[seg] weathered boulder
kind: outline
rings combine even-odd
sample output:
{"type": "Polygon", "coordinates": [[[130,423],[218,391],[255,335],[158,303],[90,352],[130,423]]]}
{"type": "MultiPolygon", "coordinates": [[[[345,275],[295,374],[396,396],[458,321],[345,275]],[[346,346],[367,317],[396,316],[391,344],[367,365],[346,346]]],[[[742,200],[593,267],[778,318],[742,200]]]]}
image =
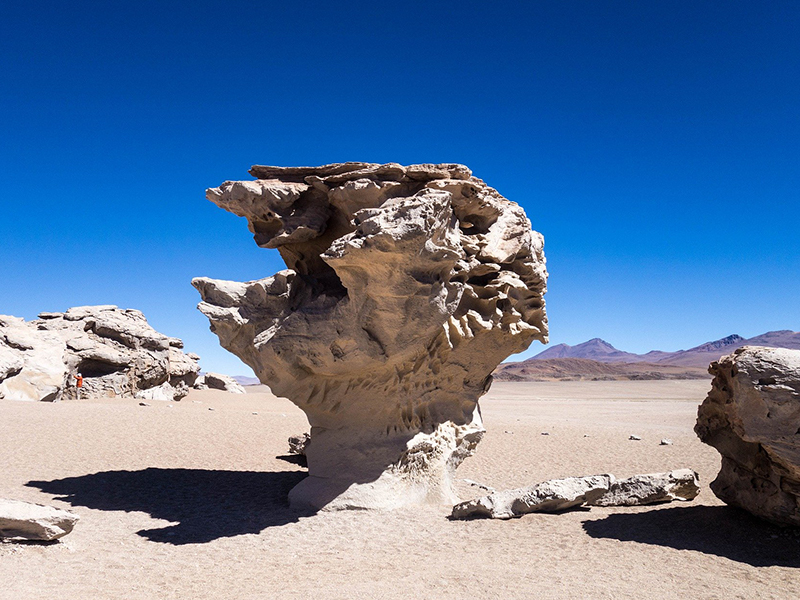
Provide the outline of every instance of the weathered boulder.
{"type": "Polygon", "coordinates": [[[70,533],[79,519],[77,515],[67,511],[48,506],[13,500],[0,499],[0,538],[19,540],[52,541],[70,533]]]}
{"type": "Polygon", "coordinates": [[[299,455],[305,456],[311,437],[309,433],[298,434],[300,435],[290,436],[288,439],[289,453],[299,455]]]}
{"type": "Polygon", "coordinates": [[[745,509],[757,516],[782,525],[800,525],[800,351],[794,350],[751,346],[741,348],[711,364],[708,371],[714,376],[711,390],[699,409],[695,431],[702,441],[716,448],[722,456],[721,470],[711,485],[712,491],[725,503],[745,509]]]}
{"type": "Polygon", "coordinates": [[[675,500],[691,501],[700,493],[698,474],[690,469],[678,469],[668,472],[637,475],[626,479],[612,481],[610,488],[604,495],[586,503],[595,506],[632,506],[668,502],[675,500]]]}
{"type": "Polygon", "coordinates": [[[287,397],[305,411],[312,428],[308,460],[310,476],[290,492],[292,505],[317,508],[392,507],[419,502],[453,502],[452,472],[472,451],[484,433],[477,401],[489,388],[493,369],[509,355],[523,350],[534,340],[548,339],[544,300],[546,274],[542,235],[534,232],[522,209],[474,176],[463,164],[417,165],[345,163],[315,167],[252,167],[253,181],[228,182],[207,192],[208,200],[246,219],[259,247],[277,248],[288,268],[269,278],[244,283],[198,278],[192,282],[203,298],[199,306],[224,347],[241,358],[276,395],[287,397]]]}
{"type": "Polygon", "coordinates": [[[526,488],[498,491],[485,496],[458,504],[452,508],[451,519],[462,519],[482,517],[497,519],[509,519],[533,512],[558,512],[586,504],[591,504],[608,491],[614,480],[613,475],[605,474],[593,476],[565,478],[547,481],[526,488]]]}
{"type": "Polygon", "coordinates": [[[194,383],[200,370],[197,355],[183,354],[181,340],[168,337],[154,330],[140,311],[103,305],[75,307],[61,313],[49,312],[40,314],[38,320],[28,322],[16,317],[0,316],[0,396],[7,399],[52,401],[77,397],[74,375],[79,373],[84,377],[81,393],[84,397],[113,396],[132,396],[170,400],[183,398],[194,383]]]}
{"type": "Polygon", "coordinates": [[[200,389],[212,389],[241,394],[246,394],[246,389],[232,377],[227,375],[212,373],[206,373],[200,376],[195,384],[195,388],[200,389]]]}

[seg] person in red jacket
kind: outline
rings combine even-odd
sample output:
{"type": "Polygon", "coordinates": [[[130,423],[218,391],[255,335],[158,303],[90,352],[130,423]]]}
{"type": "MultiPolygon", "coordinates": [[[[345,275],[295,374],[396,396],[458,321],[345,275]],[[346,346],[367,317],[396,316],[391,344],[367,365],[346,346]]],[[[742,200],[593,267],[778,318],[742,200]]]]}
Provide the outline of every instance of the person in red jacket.
{"type": "Polygon", "coordinates": [[[74,376],[76,380],[76,399],[80,399],[80,394],[83,383],[83,377],[80,372],[79,372],[74,375],[74,376]]]}

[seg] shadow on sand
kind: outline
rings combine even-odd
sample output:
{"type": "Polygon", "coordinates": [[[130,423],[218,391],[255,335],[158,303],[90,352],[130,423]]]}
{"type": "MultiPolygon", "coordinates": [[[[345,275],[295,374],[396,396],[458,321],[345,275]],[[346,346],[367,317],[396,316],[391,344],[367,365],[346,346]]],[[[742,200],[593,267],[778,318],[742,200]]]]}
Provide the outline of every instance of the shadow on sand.
{"type": "Polygon", "coordinates": [[[177,545],[208,542],[220,538],[260,532],[267,527],[296,522],[301,515],[289,508],[287,498],[288,491],[308,475],[302,471],[265,472],[149,468],[137,471],[108,471],[50,481],[30,481],[26,485],[37,488],[73,505],[102,510],[142,511],[154,518],[167,520],[175,524],[159,528],[138,531],[139,535],[151,541],[177,545]]]}
{"type": "Polygon", "coordinates": [[[795,529],[782,529],[757,519],[744,511],[726,506],[694,506],[685,508],[677,507],[650,510],[646,512],[612,514],[603,519],[584,522],[583,527],[590,536],[596,538],[611,538],[623,541],[631,541],[711,554],[757,567],[773,566],[800,567],[800,540],[795,529]]]}

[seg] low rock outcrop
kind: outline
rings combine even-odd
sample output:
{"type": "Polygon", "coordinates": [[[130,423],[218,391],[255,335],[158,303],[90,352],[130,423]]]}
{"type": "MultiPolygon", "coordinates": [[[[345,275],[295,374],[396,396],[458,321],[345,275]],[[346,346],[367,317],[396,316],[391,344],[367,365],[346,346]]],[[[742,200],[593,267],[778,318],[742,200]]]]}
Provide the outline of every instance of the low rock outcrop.
{"type": "Polygon", "coordinates": [[[698,474],[690,469],[678,469],[668,472],[637,475],[623,480],[614,480],[606,493],[596,499],[585,503],[596,506],[634,506],[668,502],[676,500],[690,501],[700,493],[698,474]]]}
{"type": "Polygon", "coordinates": [[[197,389],[212,389],[224,391],[232,393],[245,394],[246,392],[245,388],[232,377],[227,375],[212,373],[205,373],[199,377],[194,386],[197,389]]]}
{"type": "Polygon", "coordinates": [[[292,505],[319,508],[389,508],[414,502],[453,502],[452,471],[472,452],[484,433],[477,401],[489,388],[493,369],[509,355],[524,350],[534,340],[548,339],[544,301],[546,274],[542,235],[533,231],[524,211],[458,164],[420,165],[345,163],[314,167],[252,167],[253,181],[235,181],[207,191],[208,200],[246,220],[258,246],[278,249],[288,268],[269,278],[244,283],[198,278],[192,282],[203,298],[198,308],[207,316],[223,347],[240,357],[276,395],[287,397],[305,411],[312,428],[308,454],[309,476],[290,492],[292,505]]]}
{"type": "Polygon", "coordinates": [[[305,456],[311,437],[307,432],[299,435],[290,436],[288,439],[289,453],[297,455],[305,456]]]}
{"type": "Polygon", "coordinates": [[[183,342],[179,339],[168,337],[154,330],[140,311],[103,305],[71,308],[63,313],[46,312],[39,315],[39,319],[27,322],[18,317],[0,316],[0,397],[19,400],[50,401],[75,398],[77,394],[75,375],[79,373],[84,377],[81,393],[84,397],[133,396],[145,399],[177,400],[186,395],[199,374],[198,355],[182,353],[183,342]]]}
{"type": "Polygon", "coordinates": [[[18,541],[51,541],[63,537],[72,531],[79,518],[73,513],[48,506],[13,500],[0,499],[0,538],[18,541]]]}
{"type": "Polygon", "coordinates": [[[717,449],[722,456],[721,470],[711,485],[712,491],[725,503],[745,509],[757,516],[782,525],[800,525],[800,351],[796,350],[749,346],[739,349],[711,364],[708,371],[714,376],[711,390],[699,410],[695,431],[701,440],[717,449]]]}
{"type": "Polygon", "coordinates": [[[613,475],[605,474],[585,477],[574,477],[547,481],[526,488],[498,491],[482,497],[455,505],[451,514],[452,519],[480,518],[507,519],[534,512],[558,512],[593,502],[606,493],[610,488],[614,479],[613,475]]]}

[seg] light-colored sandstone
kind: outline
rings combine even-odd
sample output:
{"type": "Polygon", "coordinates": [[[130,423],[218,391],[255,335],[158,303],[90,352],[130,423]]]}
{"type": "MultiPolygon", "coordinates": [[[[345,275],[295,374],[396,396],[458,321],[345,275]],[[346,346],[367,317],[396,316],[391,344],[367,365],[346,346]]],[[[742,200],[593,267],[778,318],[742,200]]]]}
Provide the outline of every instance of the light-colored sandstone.
{"type": "Polygon", "coordinates": [[[526,488],[498,491],[482,497],[455,505],[450,518],[461,519],[483,517],[497,519],[509,519],[533,512],[558,512],[593,502],[608,491],[614,480],[613,475],[605,474],[593,476],[565,478],[547,481],[526,488]]]}
{"type": "Polygon", "coordinates": [[[711,364],[709,371],[714,377],[711,390],[699,409],[695,431],[701,440],[717,449],[722,456],[721,470],[711,485],[712,491],[724,502],[744,509],[759,517],[784,525],[800,525],[800,351],[794,350],[751,346],[741,348],[711,364]]]}
{"type": "Polygon", "coordinates": [[[15,540],[53,541],[70,533],[80,517],[73,513],[52,507],[14,500],[0,499],[0,538],[15,540]]]}
{"type": "Polygon", "coordinates": [[[154,330],[140,311],[108,305],[73,307],[63,313],[50,312],[40,313],[40,319],[28,322],[16,317],[0,316],[0,395],[6,399],[48,401],[75,398],[77,394],[75,374],[83,374],[82,396],[133,396],[151,399],[178,400],[187,394],[199,372],[198,357],[181,352],[182,342],[176,338],[170,338],[154,330]]]}
{"type": "Polygon", "coordinates": [[[509,355],[523,350],[534,340],[548,339],[543,297],[547,280],[542,236],[534,231],[521,208],[475,177],[462,165],[417,165],[344,163],[319,167],[252,167],[256,181],[227,182],[207,192],[207,197],[221,207],[247,219],[258,246],[278,249],[288,268],[269,278],[243,283],[197,278],[193,282],[204,300],[199,305],[224,347],[240,357],[275,394],[288,397],[308,414],[313,442],[308,453],[309,475],[289,496],[295,506],[338,508],[394,507],[417,502],[453,502],[452,473],[484,435],[477,401],[491,385],[491,371],[509,355]]]}
{"type": "Polygon", "coordinates": [[[613,481],[608,491],[604,495],[586,504],[598,506],[632,506],[668,502],[675,500],[691,501],[699,494],[699,475],[691,469],[679,469],[668,472],[637,475],[626,479],[613,481]]]}
{"type": "Polygon", "coordinates": [[[242,394],[246,393],[244,387],[240,384],[231,376],[215,373],[205,373],[200,378],[195,386],[197,389],[214,389],[233,393],[242,394]]]}

